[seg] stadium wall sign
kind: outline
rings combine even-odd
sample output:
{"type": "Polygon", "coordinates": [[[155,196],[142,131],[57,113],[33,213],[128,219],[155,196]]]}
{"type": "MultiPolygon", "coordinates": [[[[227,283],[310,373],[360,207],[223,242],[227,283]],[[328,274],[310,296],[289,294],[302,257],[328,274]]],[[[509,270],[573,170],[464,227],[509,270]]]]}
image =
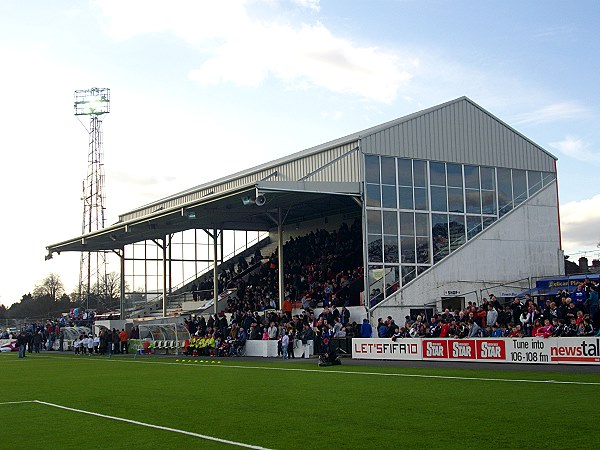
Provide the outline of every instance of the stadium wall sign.
{"type": "Polygon", "coordinates": [[[533,364],[600,364],[600,337],[573,337],[571,338],[508,338],[490,339],[484,338],[462,339],[399,339],[395,341],[388,339],[367,339],[357,338],[352,340],[352,358],[357,359],[459,361],[514,363],[533,364]]]}

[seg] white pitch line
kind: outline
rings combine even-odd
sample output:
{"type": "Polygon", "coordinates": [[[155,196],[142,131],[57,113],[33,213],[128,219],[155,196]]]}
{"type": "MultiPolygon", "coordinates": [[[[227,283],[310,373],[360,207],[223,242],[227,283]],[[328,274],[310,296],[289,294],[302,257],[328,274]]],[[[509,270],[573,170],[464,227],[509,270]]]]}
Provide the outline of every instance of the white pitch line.
{"type": "MultiPolygon", "coordinates": [[[[209,364],[211,365],[192,363],[159,361],[120,359],[116,358],[86,358],[85,361],[109,361],[127,363],[132,363],[153,364],[201,367],[236,368],[243,369],[268,370],[317,373],[326,373],[358,375],[384,376],[414,378],[435,379],[462,380],[472,381],[511,382],[542,384],[575,385],[581,385],[600,386],[600,382],[559,381],[555,380],[508,379],[504,378],[470,377],[435,375],[398,373],[372,372],[349,371],[339,370],[311,369],[257,366],[245,366],[225,364],[209,364]]],[[[45,358],[61,358],[61,356],[48,356],[45,358]]],[[[81,359],[73,357],[62,357],[66,359],[81,359]]]]}
{"type": "Polygon", "coordinates": [[[79,409],[64,406],[52,403],[36,400],[32,400],[31,402],[71,411],[79,413],[86,414],[107,419],[119,421],[161,430],[182,434],[203,439],[236,446],[253,449],[268,450],[267,448],[238,442],[214,437],[184,430],[177,429],[133,420],[79,409]]]}
{"type": "Polygon", "coordinates": [[[25,400],[23,401],[14,401],[4,402],[0,402],[0,405],[20,404],[29,403],[36,403],[36,400],[25,400]]]}

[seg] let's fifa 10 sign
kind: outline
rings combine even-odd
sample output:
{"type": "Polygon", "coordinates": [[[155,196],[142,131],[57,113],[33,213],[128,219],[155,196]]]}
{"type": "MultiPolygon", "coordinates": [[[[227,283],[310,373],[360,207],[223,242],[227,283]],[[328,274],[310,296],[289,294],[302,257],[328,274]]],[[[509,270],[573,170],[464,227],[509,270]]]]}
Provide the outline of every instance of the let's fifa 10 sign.
{"type": "Polygon", "coordinates": [[[352,357],[356,359],[421,360],[468,361],[536,364],[600,364],[600,338],[526,338],[514,339],[510,338],[494,339],[479,338],[467,339],[399,339],[395,341],[388,339],[353,339],[352,350],[352,357]]]}

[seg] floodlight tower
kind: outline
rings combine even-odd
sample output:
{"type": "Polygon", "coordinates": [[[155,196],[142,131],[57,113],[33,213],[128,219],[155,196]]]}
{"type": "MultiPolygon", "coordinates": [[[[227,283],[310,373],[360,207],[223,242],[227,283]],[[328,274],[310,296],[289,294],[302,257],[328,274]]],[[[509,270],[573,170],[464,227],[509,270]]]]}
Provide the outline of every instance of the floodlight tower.
{"type": "MultiPolygon", "coordinates": [[[[82,234],[88,233],[102,229],[105,223],[104,164],[104,159],[102,143],[102,116],[110,112],[110,90],[106,88],[93,88],[84,90],[75,90],[74,105],[75,116],[90,116],[90,122],[88,130],[89,138],[87,175],[83,183],[83,211],[82,234]]],[[[101,251],[95,252],[81,252],[79,287],[79,300],[85,299],[86,309],[89,309],[90,295],[94,286],[100,287],[106,278],[106,253],[101,251]]]]}

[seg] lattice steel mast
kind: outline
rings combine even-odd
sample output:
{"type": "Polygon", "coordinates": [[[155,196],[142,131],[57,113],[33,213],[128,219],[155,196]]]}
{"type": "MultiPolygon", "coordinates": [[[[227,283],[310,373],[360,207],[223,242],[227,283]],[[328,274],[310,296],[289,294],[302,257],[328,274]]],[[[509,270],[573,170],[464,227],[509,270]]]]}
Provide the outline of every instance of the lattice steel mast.
{"type": "MultiPolygon", "coordinates": [[[[76,116],[90,116],[89,130],[88,163],[87,175],[83,183],[83,208],[82,235],[104,228],[105,223],[104,162],[102,139],[102,116],[110,112],[110,90],[106,88],[91,88],[91,89],[75,91],[75,98],[74,107],[76,116]]],[[[79,284],[79,301],[85,300],[86,309],[90,308],[90,299],[93,289],[99,290],[100,286],[106,281],[106,253],[102,251],[81,253],[79,284]]],[[[96,292],[97,300],[101,292],[96,292]]]]}

